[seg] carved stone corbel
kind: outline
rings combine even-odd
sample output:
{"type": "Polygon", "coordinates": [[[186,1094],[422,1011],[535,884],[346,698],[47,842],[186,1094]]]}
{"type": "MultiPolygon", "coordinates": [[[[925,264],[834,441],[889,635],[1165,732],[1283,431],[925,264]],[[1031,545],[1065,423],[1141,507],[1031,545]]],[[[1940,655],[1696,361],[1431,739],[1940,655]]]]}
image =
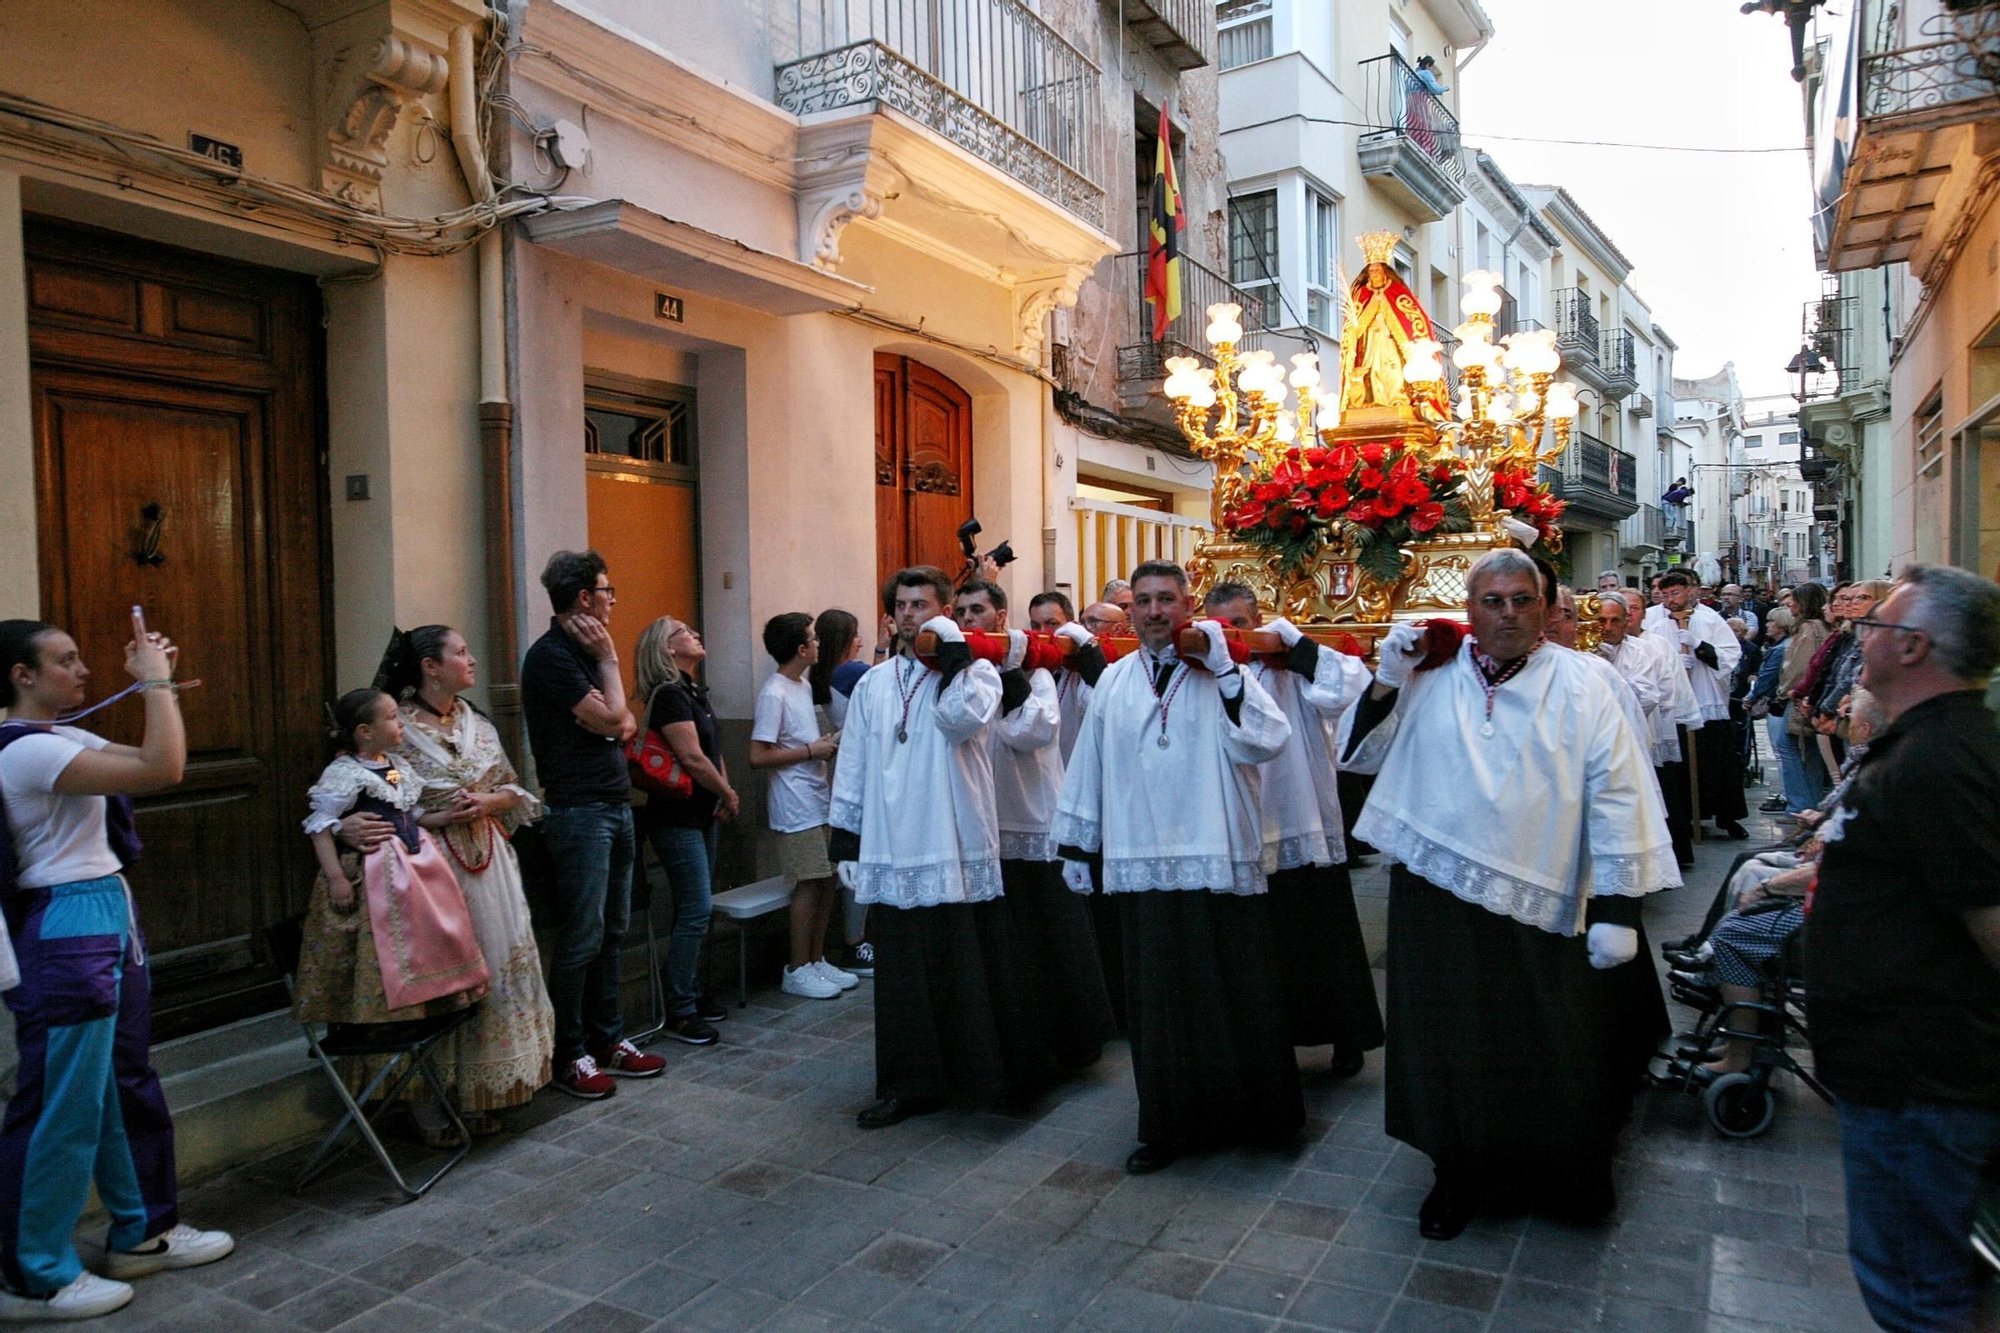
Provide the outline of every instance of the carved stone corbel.
{"type": "Polygon", "coordinates": [[[1089,273],[1089,269],[1077,266],[1055,275],[1019,281],[1013,287],[1015,351],[1020,358],[1031,363],[1039,364],[1046,339],[1047,317],[1058,308],[1074,308],[1081,285],[1089,273]]]}
{"type": "Polygon", "coordinates": [[[838,271],[842,260],[839,237],[848,224],[858,219],[880,217],[884,203],[899,192],[903,178],[885,161],[873,139],[872,117],[808,127],[800,132],[798,154],[802,165],[797,180],[798,243],[800,260],[830,274],[838,271]]]}
{"type": "Polygon", "coordinates": [[[388,141],[403,111],[419,99],[445,90],[450,70],[445,56],[396,35],[377,36],[363,61],[356,46],[337,51],[327,62],[328,95],[324,105],[331,119],[326,132],[326,157],[321,174],[322,191],[354,206],[378,213],[383,208],[382,181],[388,165],[388,141]]]}

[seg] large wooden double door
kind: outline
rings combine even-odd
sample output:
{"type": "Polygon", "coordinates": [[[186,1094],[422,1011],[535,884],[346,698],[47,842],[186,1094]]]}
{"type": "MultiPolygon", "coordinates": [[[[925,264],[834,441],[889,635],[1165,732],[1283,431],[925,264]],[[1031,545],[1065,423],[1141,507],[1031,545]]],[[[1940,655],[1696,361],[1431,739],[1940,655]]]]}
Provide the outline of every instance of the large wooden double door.
{"type": "MultiPolygon", "coordinates": [[[[140,802],[138,825],[146,850],[131,879],[153,956],[156,1038],[176,1035],[283,1004],[283,992],[261,949],[260,928],[303,905],[312,872],[309,844],[298,830],[322,754],[322,703],[331,693],[318,294],[309,280],[51,223],[31,222],[27,239],[41,595],[44,617],[73,633],[93,674],[92,700],[129,684],[121,667],[132,605],[181,646],[180,676],[203,684],[181,695],[190,753],[183,785],[140,802]]],[[[117,741],[138,742],[142,705],[127,700],[83,724],[117,741]]]]}
{"type": "Polygon", "coordinates": [[[960,386],[936,370],[908,358],[880,353],[875,356],[875,435],[877,587],[882,586],[899,569],[918,564],[935,565],[954,577],[964,565],[956,531],[973,514],[971,400],[960,386]]]}

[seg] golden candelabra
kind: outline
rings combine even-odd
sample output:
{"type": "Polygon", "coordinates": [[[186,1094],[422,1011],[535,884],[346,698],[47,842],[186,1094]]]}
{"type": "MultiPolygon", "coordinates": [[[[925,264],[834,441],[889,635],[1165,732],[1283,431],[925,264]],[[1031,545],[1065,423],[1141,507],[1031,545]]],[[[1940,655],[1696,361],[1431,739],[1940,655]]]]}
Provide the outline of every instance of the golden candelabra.
{"type": "Polygon", "coordinates": [[[1244,335],[1240,306],[1219,303],[1208,308],[1212,368],[1189,356],[1168,358],[1164,394],[1172,404],[1178,426],[1196,453],[1213,464],[1212,532],[1190,564],[1198,589],[1226,579],[1248,583],[1273,610],[1302,621],[1354,627],[1383,626],[1393,617],[1461,612],[1465,574],[1481,553],[1512,542],[1508,511],[1496,505],[1495,473],[1511,467],[1534,472],[1566,449],[1578,408],[1575,385],[1554,380],[1561,363],[1552,331],[1525,330],[1494,340],[1494,317],[1501,309],[1500,275],[1482,270],[1466,275],[1453,361],[1460,373],[1456,398],[1447,397],[1442,343],[1414,294],[1395,274],[1389,261],[1398,237],[1390,232],[1361,236],[1366,265],[1360,278],[1344,286],[1340,360],[1328,384],[1316,352],[1294,354],[1289,375],[1268,349],[1238,350],[1244,335]],[[1406,544],[1401,578],[1389,583],[1371,578],[1357,559],[1359,534],[1351,524],[1336,524],[1305,569],[1285,569],[1273,548],[1239,539],[1225,521],[1258,482],[1268,481],[1288,447],[1316,439],[1323,444],[1397,444],[1430,462],[1449,456],[1460,461],[1470,530],[1406,544]]]}

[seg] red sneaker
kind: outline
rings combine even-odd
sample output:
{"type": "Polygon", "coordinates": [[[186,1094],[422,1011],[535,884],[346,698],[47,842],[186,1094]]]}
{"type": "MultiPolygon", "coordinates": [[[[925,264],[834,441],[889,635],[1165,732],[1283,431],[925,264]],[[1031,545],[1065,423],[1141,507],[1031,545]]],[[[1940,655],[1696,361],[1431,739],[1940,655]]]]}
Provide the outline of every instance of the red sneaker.
{"type": "Polygon", "coordinates": [[[661,1076],[664,1072],[666,1061],[660,1056],[643,1052],[630,1041],[622,1040],[617,1045],[598,1059],[597,1064],[606,1075],[627,1078],[652,1078],[661,1076]]]}
{"type": "Polygon", "coordinates": [[[601,1069],[592,1057],[585,1055],[576,1060],[566,1069],[558,1073],[553,1081],[559,1090],[571,1096],[586,1100],[600,1100],[615,1094],[615,1083],[601,1069]]]}

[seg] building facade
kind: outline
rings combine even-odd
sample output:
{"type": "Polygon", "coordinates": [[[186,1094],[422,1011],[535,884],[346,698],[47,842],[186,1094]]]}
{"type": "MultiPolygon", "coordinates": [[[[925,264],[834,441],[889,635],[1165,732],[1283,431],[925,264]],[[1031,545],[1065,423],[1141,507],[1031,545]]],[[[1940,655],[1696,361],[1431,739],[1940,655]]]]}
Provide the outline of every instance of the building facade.
{"type": "Polygon", "coordinates": [[[1776,399],[1754,399],[1747,402],[1738,463],[1741,479],[1733,517],[1739,551],[1739,581],[1773,587],[1826,577],[1831,569],[1827,527],[1816,518],[1814,490],[1801,472],[1802,432],[1795,401],[1788,396],[1776,399]]]}
{"type": "Polygon", "coordinates": [[[1739,547],[1743,535],[1735,523],[1743,479],[1742,439],[1744,431],[1744,402],[1731,362],[1714,374],[1700,379],[1679,379],[1674,382],[1676,453],[1684,451],[1688,460],[1684,472],[1676,471],[1675,478],[1685,477],[1693,493],[1687,504],[1691,541],[1686,565],[1705,583],[1740,581],[1742,564],[1739,547]]]}
{"type": "Polygon", "coordinates": [[[1950,562],[1991,576],[2000,569],[2000,289],[1993,281],[1993,256],[2000,245],[2000,93],[1989,73],[2000,48],[2000,7],[1936,0],[1866,0],[1818,17],[1817,46],[1806,89],[1815,241],[1824,269],[1842,277],[1827,297],[1854,305],[1829,311],[1828,330],[1867,334],[1847,360],[1833,359],[1840,382],[1807,413],[1817,432],[1824,425],[1827,457],[1848,472],[1854,499],[1828,495],[1828,507],[1859,506],[1843,527],[1852,573],[1870,577],[1913,560],[1950,562]],[[1884,398],[1871,385],[1873,341],[1891,337],[1884,398]]]}

